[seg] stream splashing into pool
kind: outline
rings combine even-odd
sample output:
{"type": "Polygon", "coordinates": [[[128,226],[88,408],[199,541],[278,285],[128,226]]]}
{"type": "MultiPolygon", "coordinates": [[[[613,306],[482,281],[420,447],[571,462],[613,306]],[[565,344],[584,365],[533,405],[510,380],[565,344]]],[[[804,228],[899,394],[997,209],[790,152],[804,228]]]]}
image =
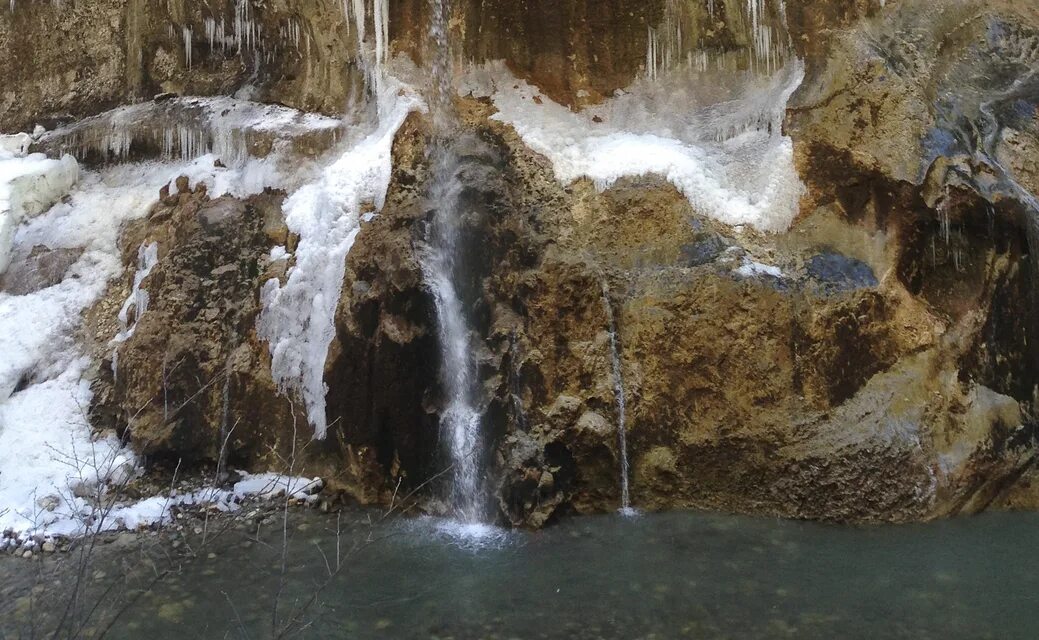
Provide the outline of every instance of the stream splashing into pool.
{"type": "MultiPolygon", "coordinates": [[[[464,246],[461,236],[462,213],[461,204],[460,159],[452,145],[457,125],[452,102],[451,58],[448,37],[448,0],[432,0],[431,39],[433,46],[431,69],[431,112],[434,129],[434,141],[431,148],[432,184],[429,197],[436,214],[427,233],[426,244],[419,255],[427,287],[433,295],[437,314],[441,361],[440,378],[447,403],[441,415],[441,431],[448,450],[452,481],[450,504],[455,516],[464,526],[478,525],[486,520],[481,489],[481,412],[479,408],[477,370],[473,357],[472,331],[466,313],[466,307],[460,287],[465,275],[464,246]]],[[[462,529],[459,534],[473,534],[462,529]]]]}

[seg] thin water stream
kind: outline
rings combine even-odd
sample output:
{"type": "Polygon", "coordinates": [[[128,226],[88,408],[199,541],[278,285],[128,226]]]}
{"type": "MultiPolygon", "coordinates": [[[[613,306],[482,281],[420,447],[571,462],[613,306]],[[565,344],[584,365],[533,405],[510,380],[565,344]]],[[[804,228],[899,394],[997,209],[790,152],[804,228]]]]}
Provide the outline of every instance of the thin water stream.
{"type": "Polygon", "coordinates": [[[612,374],[617,410],[617,434],[620,463],[621,513],[632,514],[630,500],[629,477],[629,463],[627,447],[626,392],[624,383],[623,370],[617,327],[611,301],[608,282],[603,278],[602,283],[602,293],[604,309],[608,320],[611,357],[612,374]]]}

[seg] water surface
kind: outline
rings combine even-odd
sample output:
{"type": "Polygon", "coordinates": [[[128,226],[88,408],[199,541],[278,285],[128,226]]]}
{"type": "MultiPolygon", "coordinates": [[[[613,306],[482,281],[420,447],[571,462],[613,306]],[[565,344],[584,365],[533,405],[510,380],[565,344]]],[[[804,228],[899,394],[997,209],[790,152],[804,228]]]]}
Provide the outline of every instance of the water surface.
{"type": "MultiPolygon", "coordinates": [[[[542,532],[503,532],[484,528],[452,527],[434,519],[375,521],[362,512],[338,518],[309,513],[293,515],[289,522],[290,539],[282,567],[281,522],[274,522],[253,539],[239,529],[210,542],[198,559],[177,565],[181,568],[154,586],[111,630],[114,638],[272,638],[295,615],[302,638],[626,638],[1039,638],[1039,514],[995,514],[923,525],[858,528],[696,513],[574,518],[542,532]],[[343,570],[335,572],[337,540],[343,570]]],[[[97,563],[113,562],[102,553],[97,563]]]]}

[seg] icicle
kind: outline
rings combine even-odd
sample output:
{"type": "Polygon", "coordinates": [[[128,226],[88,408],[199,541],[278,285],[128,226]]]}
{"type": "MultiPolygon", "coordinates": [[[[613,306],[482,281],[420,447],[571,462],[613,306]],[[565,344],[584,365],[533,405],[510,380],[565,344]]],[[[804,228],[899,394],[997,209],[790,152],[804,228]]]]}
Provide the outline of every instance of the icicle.
{"type": "Polygon", "coordinates": [[[255,50],[257,46],[258,26],[252,18],[252,13],[250,0],[236,0],[235,9],[233,43],[240,55],[244,51],[251,51],[255,50]]]}
{"type": "Polygon", "coordinates": [[[389,23],[388,0],[374,0],[374,23],[376,40],[375,61],[376,65],[381,67],[386,61],[388,56],[389,40],[389,23]]]}
{"type": "Polygon", "coordinates": [[[184,26],[183,29],[183,36],[186,66],[190,70],[192,66],[192,28],[184,26]]]}
{"type": "Polygon", "coordinates": [[[134,335],[140,319],[147,310],[150,300],[148,292],[142,288],[143,281],[147,278],[158,263],[158,244],[154,242],[148,245],[142,244],[138,251],[138,264],[131,291],[121,307],[117,317],[121,329],[109,344],[113,347],[112,367],[113,375],[118,376],[118,346],[128,340],[134,335]],[[129,315],[131,308],[135,310],[132,324],[129,315]]]}
{"type": "Polygon", "coordinates": [[[362,43],[365,39],[366,35],[366,9],[364,0],[352,0],[353,6],[353,15],[357,29],[357,33],[358,43],[362,43]]]}
{"type": "Polygon", "coordinates": [[[648,43],[646,63],[646,71],[647,75],[650,80],[655,80],[657,76],[657,55],[658,37],[656,29],[652,27],[648,27],[648,43]]]}
{"type": "Polygon", "coordinates": [[[937,209],[939,220],[940,231],[947,247],[950,243],[950,238],[951,228],[949,210],[949,194],[947,188],[944,196],[938,204],[937,209]]]}
{"type": "Polygon", "coordinates": [[[217,40],[217,24],[214,18],[204,18],[204,26],[210,49],[212,51],[215,47],[217,40]]]}
{"type": "Polygon", "coordinates": [[[703,73],[709,68],[712,58],[720,71],[730,64],[734,55],[746,61],[752,71],[771,74],[781,67],[789,50],[789,37],[785,31],[786,17],[785,0],[745,0],[732,7],[734,13],[723,16],[733,29],[742,24],[746,46],[742,51],[723,53],[715,55],[706,49],[702,38],[696,38],[696,30],[690,38],[688,24],[699,25],[699,29],[710,29],[715,19],[719,18],[716,0],[709,0],[705,16],[691,3],[680,0],[666,0],[662,22],[652,27],[648,37],[645,75],[649,79],[657,79],[666,71],[685,65],[692,70],[699,67],[703,73]],[[701,53],[707,56],[706,62],[696,60],[701,53]]]}

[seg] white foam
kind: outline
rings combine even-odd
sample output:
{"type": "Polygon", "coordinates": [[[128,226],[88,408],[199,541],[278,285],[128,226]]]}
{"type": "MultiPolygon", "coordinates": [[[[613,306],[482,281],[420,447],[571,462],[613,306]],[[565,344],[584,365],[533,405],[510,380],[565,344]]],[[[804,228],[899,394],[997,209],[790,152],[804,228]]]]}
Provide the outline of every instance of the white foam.
{"type": "Polygon", "coordinates": [[[499,549],[505,547],[519,539],[514,531],[488,524],[468,522],[426,516],[410,520],[404,521],[401,526],[430,532],[433,536],[452,546],[469,551],[478,551],[486,549],[499,549]]]}

